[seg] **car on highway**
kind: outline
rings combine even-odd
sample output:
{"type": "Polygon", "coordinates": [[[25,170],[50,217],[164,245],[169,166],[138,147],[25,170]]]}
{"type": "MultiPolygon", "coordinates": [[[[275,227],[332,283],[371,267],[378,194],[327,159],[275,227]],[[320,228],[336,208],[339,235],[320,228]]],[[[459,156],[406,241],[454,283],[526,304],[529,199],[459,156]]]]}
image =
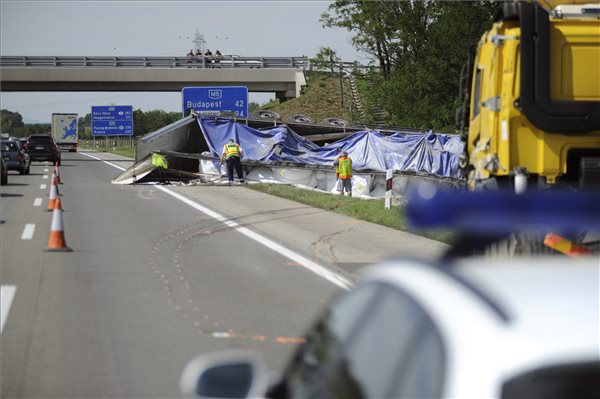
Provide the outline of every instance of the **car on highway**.
{"type": "Polygon", "coordinates": [[[232,67],[259,68],[263,67],[263,63],[260,57],[245,57],[238,54],[224,54],[220,57],[212,57],[208,60],[209,62],[209,66],[218,68],[221,67],[232,67]]]}
{"type": "Polygon", "coordinates": [[[21,145],[21,142],[16,140],[2,140],[1,144],[2,148],[3,157],[5,158],[7,170],[14,170],[18,171],[21,175],[28,175],[30,172],[30,159],[29,155],[25,152],[21,145]]]}
{"type": "Polygon", "coordinates": [[[61,157],[59,149],[53,137],[48,134],[35,134],[30,136],[29,136],[24,148],[30,157],[31,161],[49,161],[56,165],[56,164],[60,162],[61,157]]]}
{"type": "Polygon", "coordinates": [[[3,185],[7,185],[8,183],[8,170],[5,163],[4,157],[4,153],[2,151],[0,158],[0,184],[3,185]]]}
{"type": "Polygon", "coordinates": [[[367,269],[355,287],[332,302],[305,336],[305,340],[279,378],[273,380],[259,356],[252,352],[232,351],[202,355],[190,362],[182,373],[180,387],[184,397],[277,398],[443,398],[451,397],[493,398],[527,398],[544,397],[587,398],[600,397],[600,317],[598,297],[600,276],[597,257],[569,260],[562,257],[541,257],[513,260],[472,257],[437,264],[415,260],[390,261],[367,269]]]}

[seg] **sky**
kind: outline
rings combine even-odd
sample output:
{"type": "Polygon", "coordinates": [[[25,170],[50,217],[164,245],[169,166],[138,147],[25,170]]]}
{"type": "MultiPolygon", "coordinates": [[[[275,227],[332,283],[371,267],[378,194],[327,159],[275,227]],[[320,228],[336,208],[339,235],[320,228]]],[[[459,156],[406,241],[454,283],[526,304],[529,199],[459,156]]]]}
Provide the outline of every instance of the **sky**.
{"type": "MultiPolygon", "coordinates": [[[[204,36],[206,47],[214,51],[218,49],[225,54],[238,54],[244,56],[315,56],[321,47],[333,48],[343,61],[367,61],[350,45],[351,35],[347,30],[336,28],[323,28],[319,18],[332,1],[127,1],[58,1],[0,0],[0,55],[47,56],[185,56],[193,46],[192,41],[196,30],[204,36]]],[[[50,123],[51,113],[77,113],[81,116],[90,113],[91,105],[132,105],[135,109],[150,110],[181,111],[181,93],[91,92],[76,93],[12,92],[0,92],[0,108],[21,113],[26,123],[50,123]]],[[[250,100],[262,104],[275,96],[267,93],[250,93],[250,100]]]]}

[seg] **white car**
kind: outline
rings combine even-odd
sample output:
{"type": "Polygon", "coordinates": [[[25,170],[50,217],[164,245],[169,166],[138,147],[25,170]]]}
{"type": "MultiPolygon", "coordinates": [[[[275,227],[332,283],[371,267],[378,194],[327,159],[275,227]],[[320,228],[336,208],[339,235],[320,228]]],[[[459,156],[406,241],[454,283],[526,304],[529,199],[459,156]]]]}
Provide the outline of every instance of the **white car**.
{"type": "Polygon", "coordinates": [[[306,336],[306,342],[300,346],[285,371],[274,382],[256,353],[231,352],[203,355],[189,363],[180,379],[183,397],[356,398],[581,398],[600,398],[600,269],[597,255],[574,260],[563,257],[546,257],[492,260],[480,258],[459,259],[451,263],[435,264],[414,260],[397,260],[367,269],[355,287],[332,302],[306,336]]]}

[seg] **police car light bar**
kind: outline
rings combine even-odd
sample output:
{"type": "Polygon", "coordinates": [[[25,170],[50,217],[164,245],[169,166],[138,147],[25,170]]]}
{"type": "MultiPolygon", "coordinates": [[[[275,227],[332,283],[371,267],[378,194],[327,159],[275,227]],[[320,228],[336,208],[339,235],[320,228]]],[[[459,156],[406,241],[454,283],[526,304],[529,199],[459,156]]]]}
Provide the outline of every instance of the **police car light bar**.
{"type": "Polygon", "coordinates": [[[406,211],[409,224],[414,228],[443,228],[456,230],[468,234],[479,234],[500,235],[519,231],[548,230],[567,233],[584,230],[600,231],[600,192],[575,193],[555,190],[540,192],[532,192],[518,195],[499,192],[459,192],[442,190],[431,184],[419,186],[410,193],[406,211]]]}

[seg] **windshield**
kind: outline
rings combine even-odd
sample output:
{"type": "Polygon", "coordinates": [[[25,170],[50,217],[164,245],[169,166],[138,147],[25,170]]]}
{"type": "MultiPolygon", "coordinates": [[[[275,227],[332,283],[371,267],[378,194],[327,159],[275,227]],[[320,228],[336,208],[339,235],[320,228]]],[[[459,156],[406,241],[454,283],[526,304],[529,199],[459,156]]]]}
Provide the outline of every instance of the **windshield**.
{"type": "Polygon", "coordinates": [[[2,145],[2,151],[17,151],[18,149],[18,147],[16,143],[14,142],[3,142],[2,145]]]}

